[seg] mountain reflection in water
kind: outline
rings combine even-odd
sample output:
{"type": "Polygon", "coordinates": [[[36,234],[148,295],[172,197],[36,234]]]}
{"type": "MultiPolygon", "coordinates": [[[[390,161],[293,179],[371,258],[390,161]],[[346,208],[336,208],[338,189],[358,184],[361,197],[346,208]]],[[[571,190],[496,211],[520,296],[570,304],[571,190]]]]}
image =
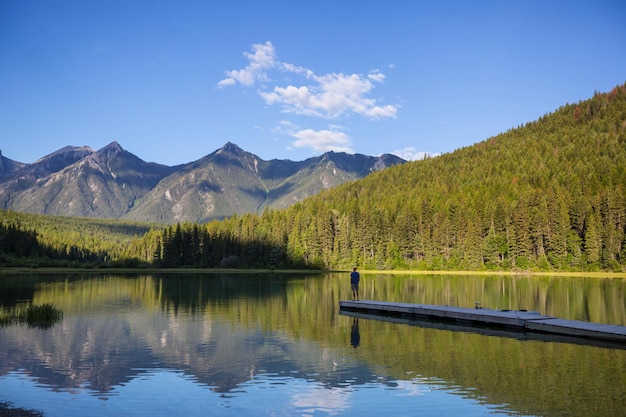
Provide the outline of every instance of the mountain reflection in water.
{"type": "MultiPolygon", "coordinates": [[[[530,415],[621,415],[626,408],[626,350],[590,346],[523,340],[348,317],[337,314],[339,300],[350,298],[345,275],[292,276],[268,274],[125,276],[87,275],[0,277],[0,301],[5,311],[23,303],[53,304],[65,312],[62,322],[47,330],[14,325],[0,328],[0,399],[53,414],[55,410],[37,402],[30,391],[20,394],[13,379],[33,381],[33,391],[44,389],[54,393],[111,400],[105,405],[107,410],[147,397],[143,390],[152,385],[167,399],[168,385],[177,386],[176,396],[199,408],[208,402],[205,390],[216,395],[223,413],[241,414],[243,404],[275,411],[275,415],[303,415],[343,413],[348,415],[395,409],[398,416],[420,405],[426,415],[460,400],[461,412],[478,415],[495,413],[530,415]],[[389,393],[441,399],[433,403],[400,401],[389,393]],[[4,398],[2,384],[11,382],[12,396],[4,398]],[[123,393],[133,389],[143,391],[131,397],[123,393]],[[281,404],[288,395],[289,407],[281,404]]],[[[509,278],[409,276],[364,276],[364,298],[444,304],[454,300],[471,306],[476,299],[491,306],[505,298],[532,310],[561,308],[560,315],[550,310],[541,312],[579,320],[577,300],[587,300],[586,315],[610,317],[614,321],[624,321],[623,302],[613,310],[606,306],[625,291],[623,280],[608,282],[570,279],[522,281],[509,278]]],[[[158,394],[150,401],[161,404],[158,394]]],[[[165,413],[163,404],[155,413],[165,413]]],[[[496,308],[517,308],[508,304],[496,308]]]]}

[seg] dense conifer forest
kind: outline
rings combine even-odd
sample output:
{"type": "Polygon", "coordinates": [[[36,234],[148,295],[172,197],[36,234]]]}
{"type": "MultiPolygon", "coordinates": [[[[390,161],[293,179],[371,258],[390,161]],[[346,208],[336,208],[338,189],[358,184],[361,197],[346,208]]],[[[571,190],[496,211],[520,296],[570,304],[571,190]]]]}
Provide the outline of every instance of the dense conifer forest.
{"type": "Polygon", "coordinates": [[[596,93],[591,99],[564,106],[538,120],[478,143],[435,158],[398,165],[318,194],[285,210],[267,210],[260,215],[240,215],[204,224],[188,223],[164,226],[29,215],[5,211],[0,213],[0,244],[2,265],[41,258],[98,264],[110,263],[172,267],[346,268],[355,265],[369,269],[480,270],[502,270],[625,271],[626,260],[626,84],[606,93],[596,93]]]}
{"type": "Polygon", "coordinates": [[[141,237],[149,237],[152,225],[104,219],[52,216],[21,213],[8,210],[0,210],[0,266],[55,266],[118,265],[138,265],[140,258],[147,258],[136,246],[141,237]]]}

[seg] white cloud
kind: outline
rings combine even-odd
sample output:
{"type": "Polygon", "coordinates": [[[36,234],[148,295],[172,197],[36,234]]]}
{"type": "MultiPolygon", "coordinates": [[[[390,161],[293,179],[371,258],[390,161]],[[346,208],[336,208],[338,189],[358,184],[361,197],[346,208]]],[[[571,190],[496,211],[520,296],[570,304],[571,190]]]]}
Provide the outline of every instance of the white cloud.
{"type": "Polygon", "coordinates": [[[297,139],[293,144],[294,147],[303,147],[310,148],[316,151],[323,152],[333,151],[340,152],[347,152],[351,154],[352,150],[349,136],[348,136],[342,132],[330,130],[322,130],[316,131],[312,129],[306,129],[295,132],[293,136],[297,139]]]}
{"type": "Polygon", "coordinates": [[[254,53],[244,53],[250,62],[246,67],[240,70],[231,70],[226,73],[228,77],[218,82],[218,87],[225,87],[239,83],[245,86],[252,86],[257,81],[270,82],[268,71],[274,70],[300,76],[304,78],[300,84],[290,83],[283,85],[275,84],[271,91],[265,91],[259,90],[259,94],[268,105],[281,105],[284,112],[329,119],[333,119],[356,114],[372,119],[396,118],[399,105],[379,105],[376,100],[368,96],[374,88],[374,83],[380,83],[385,80],[385,76],[380,70],[374,70],[365,76],[360,74],[327,73],[319,76],[309,69],[289,63],[278,62],[273,44],[269,41],[264,44],[256,44],[252,46],[254,53]]]}
{"type": "Polygon", "coordinates": [[[422,151],[418,152],[412,147],[407,147],[401,150],[397,150],[390,152],[390,153],[408,161],[412,161],[421,160],[432,157],[440,156],[440,153],[430,153],[422,151]]]}
{"type": "MultiPolygon", "coordinates": [[[[276,86],[272,92],[258,92],[268,105],[282,104],[284,112],[333,119],[352,113],[375,119],[396,117],[398,107],[392,105],[378,106],[375,99],[368,98],[367,94],[374,88],[370,78],[357,74],[348,75],[341,73],[332,73],[321,76],[317,76],[309,71],[307,78],[317,83],[309,86],[298,86],[290,85],[286,87],[276,86]]],[[[377,73],[371,74],[376,81],[384,79],[384,75],[377,73]]]]}
{"type": "Polygon", "coordinates": [[[316,384],[300,392],[293,394],[291,401],[292,405],[298,409],[302,410],[302,415],[315,415],[319,414],[330,415],[337,415],[342,413],[350,408],[351,396],[353,392],[351,389],[345,388],[320,389],[316,384]]]}
{"type": "Polygon", "coordinates": [[[218,82],[218,87],[223,87],[236,84],[236,80],[232,78],[227,78],[218,82]]]}
{"type": "Polygon", "coordinates": [[[349,136],[341,131],[341,127],[336,125],[329,126],[329,129],[316,130],[310,129],[301,129],[297,126],[287,121],[282,121],[275,130],[280,133],[293,137],[296,140],[292,142],[292,146],[296,148],[308,148],[314,151],[323,153],[331,151],[353,153],[351,145],[351,140],[349,136]]]}
{"type": "Polygon", "coordinates": [[[285,63],[281,63],[280,68],[286,72],[298,74],[303,75],[308,78],[312,78],[314,77],[314,73],[310,70],[303,67],[297,66],[293,64],[285,63]]]}
{"type": "Polygon", "coordinates": [[[379,82],[383,82],[385,80],[386,76],[378,70],[374,70],[368,74],[368,78],[373,81],[379,82]]]}
{"type": "Polygon", "coordinates": [[[268,79],[266,71],[276,66],[276,56],[274,46],[269,41],[264,44],[256,44],[252,45],[254,53],[244,53],[244,55],[250,62],[244,69],[227,71],[226,74],[228,77],[218,82],[218,87],[223,87],[233,85],[238,82],[246,86],[251,86],[257,81],[267,81],[268,79]]]}

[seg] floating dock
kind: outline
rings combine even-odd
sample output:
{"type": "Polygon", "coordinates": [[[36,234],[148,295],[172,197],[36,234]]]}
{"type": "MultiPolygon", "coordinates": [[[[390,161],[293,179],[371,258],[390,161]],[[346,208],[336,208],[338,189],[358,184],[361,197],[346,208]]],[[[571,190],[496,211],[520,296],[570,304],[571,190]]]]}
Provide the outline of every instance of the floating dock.
{"type": "Polygon", "coordinates": [[[340,301],[340,311],[363,313],[367,315],[372,315],[444,322],[448,323],[484,326],[524,332],[531,332],[618,343],[626,346],[626,326],[611,325],[572,320],[567,320],[541,314],[537,312],[521,310],[494,310],[482,308],[469,308],[376,301],[364,300],[360,301],[340,301]]]}

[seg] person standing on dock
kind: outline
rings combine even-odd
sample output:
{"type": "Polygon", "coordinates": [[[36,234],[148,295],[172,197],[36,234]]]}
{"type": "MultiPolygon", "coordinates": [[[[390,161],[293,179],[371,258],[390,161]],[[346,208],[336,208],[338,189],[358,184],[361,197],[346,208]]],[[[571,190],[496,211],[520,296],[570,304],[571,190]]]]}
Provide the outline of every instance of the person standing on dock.
{"type": "Polygon", "coordinates": [[[359,287],[360,275],[356,267],[352,267],[354,268],[350,274],[350,280],[353,296],[353,301],[358,301],[359,299],[359,287]]]}

